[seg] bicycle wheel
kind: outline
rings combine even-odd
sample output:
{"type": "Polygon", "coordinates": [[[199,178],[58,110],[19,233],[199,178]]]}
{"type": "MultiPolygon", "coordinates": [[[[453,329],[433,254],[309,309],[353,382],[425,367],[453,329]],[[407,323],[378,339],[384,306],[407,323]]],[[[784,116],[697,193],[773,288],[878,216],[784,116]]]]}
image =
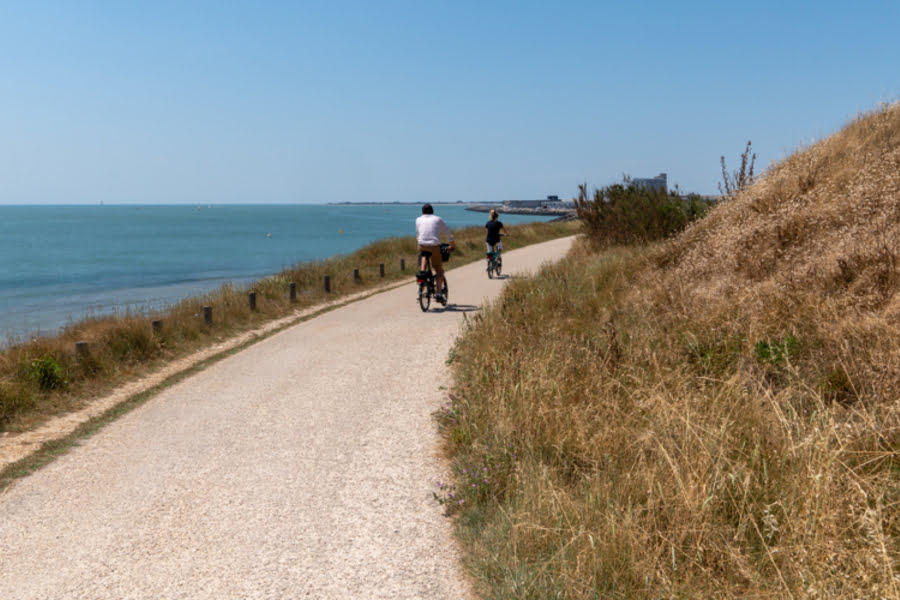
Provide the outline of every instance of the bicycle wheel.
{"type": "Polygon", "coordinates": [[[442,292],[443,301],[440,303],[444,306],[448,305],[447,304],[449,299],[449,293],[446,274],[443,281],[442,292]]]}
{"type": "Polygon", "coordinates": [[[487,274],[489,278],[493,278],[493,272],[494,262],[492,258],[488,258],[490,259],[487,259],[487,274]]]}
{"type": "Polygon", "coordinates": [[[422,311],[424,312],[428,310],[431,300],[431,295],[428,289],[427,283],[420,283],[418,289],[418,302],[422,311]]]}
{"type": "Polygon", "coordinates": [[[502,265],[502,261],[501,257],[498,256],[495,261],[494,267],[494,271],[497,277],[500,277],[501,273],[502,265]]]}

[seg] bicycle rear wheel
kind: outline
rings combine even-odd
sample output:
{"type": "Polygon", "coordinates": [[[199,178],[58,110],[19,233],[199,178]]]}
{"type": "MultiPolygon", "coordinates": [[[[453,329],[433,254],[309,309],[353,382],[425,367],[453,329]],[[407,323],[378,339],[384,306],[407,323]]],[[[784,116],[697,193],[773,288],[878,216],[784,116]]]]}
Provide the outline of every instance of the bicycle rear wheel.
{"type": "Polygon", "coordinates": [[[501,273],[502,265],[502,261],[501,257],[498,256],[495,260],[494,265],[494,271],[497,277],[500,277],[501,273]]]}
{"type": "Polygon", "coordinates": [[[428,310],[431,300],[431,295],[428,289],[427,283],[421,283],[418,287],[418,302],[422,311],[424,312],[428,310]]]}
{"type": "Polygon", "coordinates": [[[487,274],[489,278],[493,278],[493,275],[494,261],[492,258],[488,258],[487,261],[487,274]]]}
{"type": "Polygon", "coordinates": [[[446,306],[449,300],[449,291],[447,282],[446,275],[444,277],[442,289],[442,297],[443,299],[441,303],[444,306],[446,306]]]}

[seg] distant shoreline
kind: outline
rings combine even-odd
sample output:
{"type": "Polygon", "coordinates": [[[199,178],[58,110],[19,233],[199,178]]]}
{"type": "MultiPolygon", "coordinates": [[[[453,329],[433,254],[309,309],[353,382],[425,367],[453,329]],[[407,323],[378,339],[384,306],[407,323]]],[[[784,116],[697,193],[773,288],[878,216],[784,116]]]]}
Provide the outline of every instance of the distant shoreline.
{"type": "MultiPolygon", "coordinates": [[[[563,221],[576,220],[577,214],[575,208],[560,208],[512,207],[502,204],[493,204],[458,202],[430,202],[436,206],[462,206],[468,211],[487,213],[495,209],[499,214],[545,216],[553,216],[558,218],[553,220],[563,221]]],[[[420,206],[423,202],[347,202],[328,202],[327,206],[383,206],[387,205],[406,206],[420,206]]]]}
{"type": "MultiPolygon", "coordinates": [[[[421,206],[425,201],[407,202],[401,202],[397,201],[389,202],[359,202],[346,201],[342,202],[331,202],[325,203],[325,205],[332,206],[410,206],[421,206]]],[[[463,201],[451,202],[447,202],[433,201],[429,204],[443,206],[471,206],[471,203],[461,202],[463,201]]]]}

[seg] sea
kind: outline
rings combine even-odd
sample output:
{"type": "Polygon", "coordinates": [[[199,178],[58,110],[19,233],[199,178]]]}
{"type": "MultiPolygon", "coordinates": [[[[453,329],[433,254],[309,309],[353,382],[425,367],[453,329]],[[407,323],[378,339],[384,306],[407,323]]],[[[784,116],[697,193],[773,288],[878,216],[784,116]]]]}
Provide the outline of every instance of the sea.
{"type": "MultiPolygon", "coordinates": [[[[127,313],[145,313],[159,310],[186,297],[201,295],[229,282],[246,284],[299,263],[351,252],[380,238],[414,235],[414,220],[421,212],[420,205],[391,204],[295,205],[72,205],[0,206],[0,346],[36,336],[56,334],[65,325],[90,317],[127,313]]],[[[452,229],[486,223],[485,213],[464,210],[465,205],[435,205],[435,211],[452,229]]],[[[502,215],[505,224],[544,221],[553,217],[502,215]]]]}

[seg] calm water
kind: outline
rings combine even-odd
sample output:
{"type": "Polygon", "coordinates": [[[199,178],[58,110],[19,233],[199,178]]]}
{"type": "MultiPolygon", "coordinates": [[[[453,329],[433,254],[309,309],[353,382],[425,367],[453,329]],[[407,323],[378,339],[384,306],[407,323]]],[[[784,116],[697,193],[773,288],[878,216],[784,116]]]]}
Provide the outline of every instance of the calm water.
{"type": "MultiPolygon", "coordinates": [[[[384,237],[414,235],[414,219],[421,213],[418,206],[236,205],[96,206],[0,206],[0,340],[25,337],[34,333],[52,334],[65,324],[92,314],[159,308],[183,298],[209,291],[228,281],[246,283],[298,263],[353,251],[370,242],[384,237]]],[[[436,206],[436,213],[443,217],[451,228],[484,224],[488,215],[464,210],[462,206],[436,206]]],[[[547,218],[505,215],[501,219],[510,224],[540,220],[547,218]]]]}

